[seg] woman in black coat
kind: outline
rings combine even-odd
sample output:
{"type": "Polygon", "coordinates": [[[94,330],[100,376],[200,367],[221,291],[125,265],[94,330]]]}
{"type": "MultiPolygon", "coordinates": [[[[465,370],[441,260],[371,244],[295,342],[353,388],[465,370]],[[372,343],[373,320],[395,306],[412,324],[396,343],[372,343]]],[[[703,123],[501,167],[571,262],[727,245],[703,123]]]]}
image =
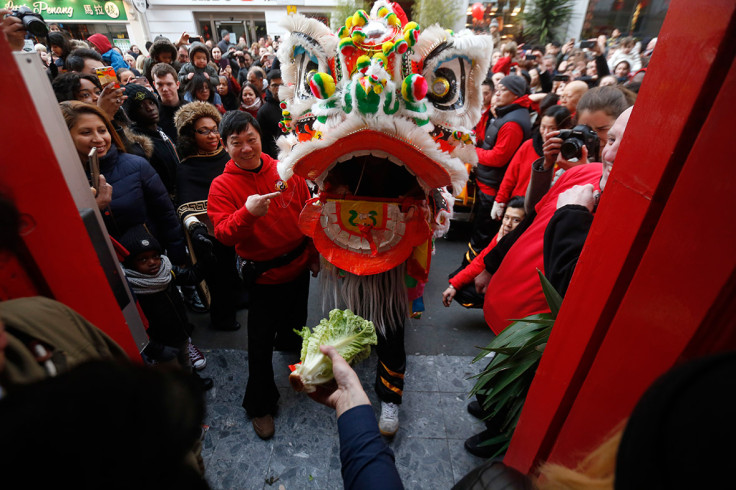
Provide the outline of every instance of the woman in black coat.
{"type": "Polygon", "coordinates": [[[223,245],[214,236],[212,225],[207,215],[207,200],[212,180],[221,174],[230,158],[221,143],[218,128],[221,117],[219,111],[212,105],[206,102],[196,101],[183,106],[175,115],[175,123],[178,133],[177,151],[181,159],[181,165],[177,173],[177,211],[193,242],[202,237],[212,242],[216,262],[205,269],[205,280],[211,296],[210,315],[213,328],[220,330],[236,330],[241,326],[236,320],[236,313],[239,300],[240,281],[238,277],[235,263],[236,259],[234,248],[223,245]]]}
{"type": "Polygon", "coordinates": [[[88,155],[92,148],[97,148],[101,176],[97,201],[109,234],[117,240],[133,226],[144,224],[153,236],[157,238],[174,264],[181,265],[186,263],[186,252],[183,232],[168,194],[159,176],[145,159],[126,152],[108,117],[96,106],[77,101],[67,101],[59,104],[81,161],[89,175],[88,155]]]}

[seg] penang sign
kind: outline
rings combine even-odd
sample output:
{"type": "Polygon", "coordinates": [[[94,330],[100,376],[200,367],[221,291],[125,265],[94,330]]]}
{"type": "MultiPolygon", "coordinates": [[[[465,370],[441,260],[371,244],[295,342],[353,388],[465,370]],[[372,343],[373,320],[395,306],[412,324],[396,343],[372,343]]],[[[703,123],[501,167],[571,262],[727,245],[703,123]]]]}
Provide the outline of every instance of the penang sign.
{"type": "Polygon", "coordinates": [[[13,0],[9,0],[5,5],[6,9],[16,10],[22,6],[26,6],[36,13],[41,14],[46,22],[83,21],[97,21],[101,22],[118,21],[127,21],[126,11],[121,0],[98,1],[94,0],[64,0],[34,1],[21,1],[16,4],[13,0]]]}

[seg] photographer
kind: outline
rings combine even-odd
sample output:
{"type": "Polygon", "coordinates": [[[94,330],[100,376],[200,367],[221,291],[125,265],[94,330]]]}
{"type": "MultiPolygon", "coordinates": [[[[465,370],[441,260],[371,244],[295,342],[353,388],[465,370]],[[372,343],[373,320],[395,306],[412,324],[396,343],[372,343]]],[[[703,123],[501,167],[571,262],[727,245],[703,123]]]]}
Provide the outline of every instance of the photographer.
{"type": "MultiPolygon", "coordinates": [[[[598,155],[589,155],[589,146],[598,145],[581,145],[580,154],[574,162],[564,158],[560,152],[564,140],[560,137],[560,131],[555,131],[549,135],[543,146],[544,157],[540,158],[533,162],[531,176],[526,194],[525,207],[527,214],[531,213],[536,205],[550,188],[556,178],[560,177],[564,171],[576,166],[588,163],[589,156],[597,159],[598,155]],[[553,172],[555,165],[559,170],[553,172]]],[[[578,104],[578,125],[585,125],[595,133],[595,137],[602,146],[607,140],[609,130],[619,116],[629,105],[622,91],[614,87],[597,87],[585,93],[581,98],[578,104]]]]}
{"type": "Polygon", "coordinates": [[[12,50],[17,51],[23,50],[25,37],[26,37],[26,30],[22,20],[18,17],[13,15],[13,11],[9,9],[0,9],[0,18],[2,18],[2,29],[10,45],[12,50]]]}

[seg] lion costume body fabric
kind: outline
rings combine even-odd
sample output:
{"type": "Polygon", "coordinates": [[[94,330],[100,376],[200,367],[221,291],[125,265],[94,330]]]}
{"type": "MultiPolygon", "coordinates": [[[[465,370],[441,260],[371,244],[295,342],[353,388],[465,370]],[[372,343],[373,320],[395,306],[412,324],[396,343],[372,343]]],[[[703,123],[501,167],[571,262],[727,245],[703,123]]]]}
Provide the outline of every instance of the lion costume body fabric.
{"type": "Polygon", "coordinates": [[[279,92],[283,117],[281,127],[286,136],[279,137],[279,174],[285,182],[295,173],[317,184],[319,195],[307,203],[300,216],[300,228],[311,238],[324,260],[322,286],[325,308],[344,307],[374,322],[379,333],[376,391],[383,402],[401,403],[405,365],[403,325],[411,310],[410,300],[417,296],[428,276],[434,232],[449,226],[447,187],[459,194],[468,179],[466,163],[477,164],[473,128],[482,115],[481,84],[487,73],[492,49],[491,37],[464,32],[456,35],[435,25],[423,31],[394,4],[378,1],[369,14],[359,9],[336,34],[319,21],[294,14],[287,17],[283,26],[289,31],[278,51],[284,83],[279,92]]]}

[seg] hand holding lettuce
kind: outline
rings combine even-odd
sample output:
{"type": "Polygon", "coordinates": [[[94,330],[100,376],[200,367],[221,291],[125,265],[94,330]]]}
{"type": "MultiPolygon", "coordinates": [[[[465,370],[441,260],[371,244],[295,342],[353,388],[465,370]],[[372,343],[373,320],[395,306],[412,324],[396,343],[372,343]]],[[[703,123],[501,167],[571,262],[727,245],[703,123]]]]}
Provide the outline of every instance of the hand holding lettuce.
{"type": "Polygon", "coordinates": [[[370,356],[370,345],[377,345],[377,336],[373,323],[364,319],[348,310],[333,309],[329,315],[329,319],[322,319],[312,332],[307,326],[297,333],[303,337],[301,356],[301,362],[295,366],[290,376],[290,383],[295,390],[313,393],[317,387],[334,379],[331,360],[321,352],[320,345],[333,346],[343,359],[351,365],[370,356]]]}

